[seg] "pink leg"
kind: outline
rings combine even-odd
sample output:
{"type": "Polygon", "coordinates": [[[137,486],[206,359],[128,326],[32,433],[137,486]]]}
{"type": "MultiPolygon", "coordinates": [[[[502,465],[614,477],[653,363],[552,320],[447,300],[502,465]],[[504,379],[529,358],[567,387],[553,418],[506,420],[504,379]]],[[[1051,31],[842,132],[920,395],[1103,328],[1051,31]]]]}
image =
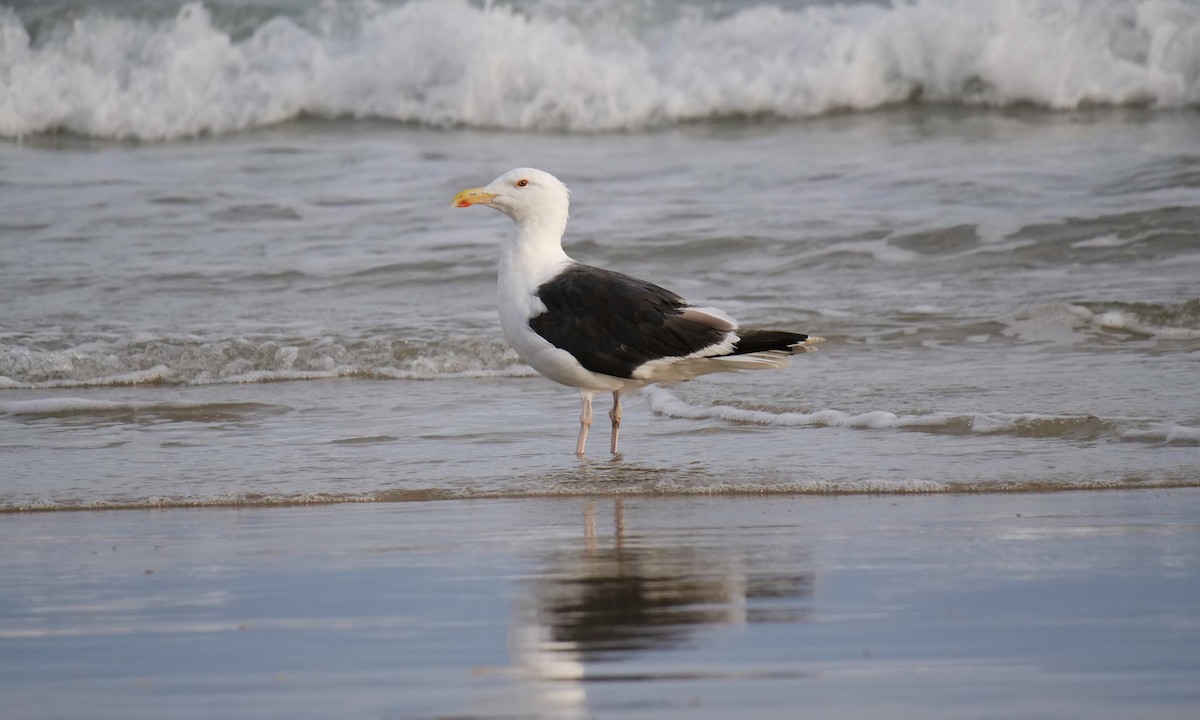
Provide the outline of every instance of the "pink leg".
{"type": "Polygon", "coordinates": [[[593,391],[581,391],[582,411],[580,417],[580,430],[577,443],[576,454],[580,456],[584,455],[588,432],[592,422],[592,403],[593,391]]]}
{"type": "Polygon", "coordinates": [[[618,454],[618,436],[622,415],[621,400],[619,390],[613,393],[613,406],[609,414],[612,424],[612,429],[610,449],[612,454],[618,454]]]}

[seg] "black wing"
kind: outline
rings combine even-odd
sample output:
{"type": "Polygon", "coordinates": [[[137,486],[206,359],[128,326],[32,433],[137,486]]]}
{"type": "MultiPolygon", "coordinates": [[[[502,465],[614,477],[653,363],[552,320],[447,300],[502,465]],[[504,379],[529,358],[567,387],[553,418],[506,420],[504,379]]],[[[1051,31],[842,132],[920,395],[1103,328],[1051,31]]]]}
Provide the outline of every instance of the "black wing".
{"type": "Polygon", "coordinates": [[[635,368],[657,358],[685,356],[723,341],[731,328],[715,327],[684,315],[689,304],[681,297],[663,288],[629,276],[577,263],[537,289],[537,295],[548,310],[529,321],[530,327],[553,345],[570,353],[588,370],[616,377],[631,378],[635,368]]]}

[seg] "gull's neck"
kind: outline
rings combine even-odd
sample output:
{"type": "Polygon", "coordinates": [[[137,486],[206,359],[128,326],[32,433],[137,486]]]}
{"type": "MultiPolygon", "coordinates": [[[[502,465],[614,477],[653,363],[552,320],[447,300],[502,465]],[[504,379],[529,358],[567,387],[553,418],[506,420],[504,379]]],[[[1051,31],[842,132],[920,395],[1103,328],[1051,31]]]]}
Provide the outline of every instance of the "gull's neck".
{"type": "Polygon", "coordinates": [[[514,221],[515,232],[507,236],[502,247],[500,262],[500,275],[512,279],[521,278],[524,284],[536,287],[553,277],[567,264],[572,261],[562,248],[562,236],[565,230],[567,219],[564,212],[561,216],[544,216],[514,221]]]}

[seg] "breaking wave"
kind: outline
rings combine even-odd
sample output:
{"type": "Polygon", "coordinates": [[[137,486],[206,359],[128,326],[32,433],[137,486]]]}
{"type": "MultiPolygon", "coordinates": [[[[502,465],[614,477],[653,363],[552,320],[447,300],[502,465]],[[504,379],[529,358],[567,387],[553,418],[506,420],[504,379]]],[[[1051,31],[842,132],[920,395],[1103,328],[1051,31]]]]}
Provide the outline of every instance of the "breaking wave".
{"type": "Polygon", "coordinates": [[[410,380],[475,377],[524,377],[536,375],[502,341],[458,340],[425,341],[390,339],[244,337],[206,339],[190,336],[127,339],[89,338],[54,338],[40,343],[10,339],[0,341],[0,389],[62,388],[170,384],[250,383],[347,377],[410,380]]]}
{"type": "Polygon", "coordinates": [[[1051,303],[1036,305],[997,319],[1005,326],[1004,334],[1029,342],[1055,342],[1071,344],[1077,341],[1079,333],[1113,334],[1150,338],[1160,341],[1192,341],[1200,339],[1200,300],[1193,299],[1179,304],[1167,304],[1112,302],[1051,303]]]}
{"type": "Polygon", "coordinates": [[[1164,305],[1145,303],[1106,302],[1100,303],[1082,303],[1078,306],[1081,311],[1080,316],[1093,324],[1102,328],[1128,331],[1135,334],[1170,339],[1200,339],[1200,300],[1195,299],[1176,305],[1164,305]]]}
{"type": "Polygon", "coordinates": [[[164,13],[161,5],[62,3],[39,11],[0,9],[0,136],[11,137],[62,130],[94,137],[158,141],[267,126],[302,117],[377,118],[424,125],[579,131],[628,130],[696,120],[754,116],[792,118],[918,102],[994,107],[1026,105],[1065,110],[1097,105],[1178,108],[1200,104],[1200,5],[1182,0],[1009,0],[897,0],[890,4],[751,3],[732,13],[714,6],[616,0],[577,6],[557,2],[473,3],[466,0],[412,0],[401,2],[306,3],[299,9],[246,8],[191,2],[164,13]]]}
{"type": "MultiPolygon", "coordinates": [[[[258,335],[210,338],[187,334],[170,336],[82,334],[49,334],[37,337],[14,335],[0,337],[0,390],[151,385],[254,383],[351,377],[402,380],[536,376],[500,338],[482,339],[470,337],[430,340],[390,337],[358,337],[258,335]]],[[[1110,334],[1161,341],[1187,348],[1200,338],[1200,300],[1194,299],[1176,304],[1133,303],[1109,301],[1039,304],[996,319],[1004,334],[1024,342],[1074,344],[1110,334]]],[[[980,330],[977,323],[945,330],[959,342],[980,330]]],[[[872,422],[870,415],[854,421],[861,425],[872,422]]],[[[802,424],[839,424],[818,419],[802,424]]],[[[894,342],[907,342],[911,336],[902,333],[894,342]]]]}

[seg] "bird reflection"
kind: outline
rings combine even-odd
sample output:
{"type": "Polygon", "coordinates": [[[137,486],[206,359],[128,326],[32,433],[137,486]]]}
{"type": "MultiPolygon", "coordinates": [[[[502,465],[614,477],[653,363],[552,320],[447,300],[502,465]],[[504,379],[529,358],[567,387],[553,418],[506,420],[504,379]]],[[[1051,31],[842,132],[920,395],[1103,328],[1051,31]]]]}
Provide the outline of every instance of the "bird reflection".
{"type": "Polygon", "coordinates": [[[619,660],[637,652],[677,647],[689,643],[703,627],[771,622],[799,622],[808,619],[814,580],[813,573],[796,569],[802,562],[767,551],[732,550],[716,546],[699,546],[675,535],[668,542],[655,543],[653,537],[626,537],[624,505],[619,499],[614,502],[612,540],[598,539],[595,503],[585,504],[583,549],[557,551],[548,557],[546,572],[530,581],[525,622],[537,625],[543,649],[566,653],[579,662],[619,660]]]}
{"type": "Polygon", "coordinates": [[[814,579],[806,554],[743,537],[739,539],[702,530],[689,535],[686,530],[627,533],[624,503],[618,498],[612,505],[611,530],[598,530],[596,502],[587,500],[583,509],[583,543],[568,543],[544,556],[540,572],[522,583],[510,629],[510,650],[525,715],[539,719],[584,720],[594,716],[589,707],[589,681],[642,678],[697,679],[721,674],[719,669],[698,666],[682,658],[667,656],[649,665],[620,662],[648,653],[703,643],[705,632],[741,631],[757,623],[796,623],[810,619],[814,579]]]}

